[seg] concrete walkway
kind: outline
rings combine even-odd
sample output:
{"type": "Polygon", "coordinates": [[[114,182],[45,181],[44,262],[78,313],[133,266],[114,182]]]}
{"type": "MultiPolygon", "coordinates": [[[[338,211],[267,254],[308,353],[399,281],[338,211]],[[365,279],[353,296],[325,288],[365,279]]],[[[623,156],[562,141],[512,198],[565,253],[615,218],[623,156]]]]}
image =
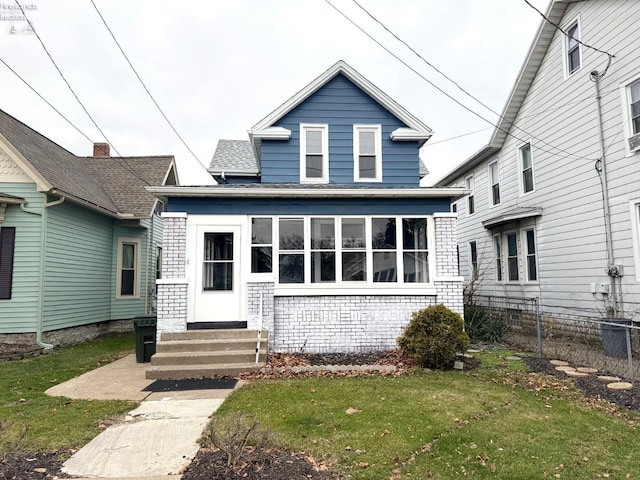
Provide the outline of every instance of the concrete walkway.
{"type": "Polygon", "coordinates": [[[198,440],[210,417],[219,407],[232,390],[213,389],[172,392],[150,392],[143,390],[154,381],[145,379],[145,373],[150,364],[139,364],[135,362],[135,355],[130,355],[121,359],[51,388],[46,393],[52,396],[60,396],[76,399],[117,400],[130,400],[142,402],[139,407],[129,413],[123,423],[108,428],[72,456],[63,466],[63,472],[76,477],[122,479],[142,479],[151,480],[168,476],[176,480],[199,450],[198,440]]]}

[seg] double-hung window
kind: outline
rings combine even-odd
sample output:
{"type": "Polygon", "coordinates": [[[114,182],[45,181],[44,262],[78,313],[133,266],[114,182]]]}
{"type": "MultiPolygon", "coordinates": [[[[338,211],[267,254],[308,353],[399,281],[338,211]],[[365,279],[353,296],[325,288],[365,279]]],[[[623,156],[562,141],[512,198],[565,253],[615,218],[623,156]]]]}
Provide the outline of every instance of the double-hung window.
{"type": "Polygon", "coordinates": [[[519,155],[521,175],[521,183],[522,193],[525,194],[533,191],[535,187],[534,182],[532,149],[530,143],[526,143],[518,148],[519,155]]]}
{"type": "Polygon", "coordinates": [[[279,283],[304,283],[305,279],[305,260],[304,223],[303,218],[281,218],[279,221],[279,283]]]}
{"type": "Polygon", "coordinates": [[[517,282],[519,278],[518,245],[518,238],[516,232],[511,232],[506,235],[507,251],[507,261],[508,281],[513,282],[517,282]]]}
{"type": "Polygon", "coordinates": [[[335,282],[336,278],[336,244],[335,240],[336,236],[335,219],[331,218],[311,218],[311,283],[318,283],[335,282]]]}
{"type": "Polygon", "coordinates": [[[139,283],[141,255],[141,245],[140,240],[136,239],[121,238],[118,242],[117,265],[116,294],[116,298],[138,298],[140,294],[139,283]]]}
{"type": "Polygon", "coordinates": [[[467,199],[468,214],[470,215],[475,212],[475,208],[474,185],[474,176],[470,176],[465,179],[466,187],[470,192],[467,199]]]}
{"type": "Polygon", "coordinates": [[[494,244],[495,266],[495,278],[497,282],[501,282],[503,280],[502,267],[502,240],[500,235],[494,235],[494,244]]]}
{"type": "Polygon", "coordinates": [[[629,86],[630,107],[632,131],[633,135],[640,134],[640,80],[638,80],[629,86]]]}
{"type": "Polygon", "coordinates": [[[372,240],[373,262],[373,282],[396,282],[397,278],[396,235],[396,219],[392,217],[390,218],[372,218],[372,240]]]}
{"type": "Polygon", "coordinates": [[[475,281],[479,279],[478,268],[478,263],[477,244],[475,240],[469,243],[471,267],[471,281],[475,281]]]}
{"type": "Polygon", "coordinates": [[[273,249],[272,222],[272,218],[265,218],[257,217],[251,219],[251,273],[268,273],[272,272],[272,253],[273,249]]]}
{"type": "Polygon", "coordinates": [[[11,299],[12,287],[12,282],[14,255],[16,228],[14,227],[4,227],[0,226],[0,300],[7,300],[11,299]]]}
{"type": "Polygon", "coordinates": [[[622,89],[622,98],[623,104],[626,104],[624,120],[624,124],[626,128],[629,153],[640,151],[640,79],[636,79],[632,83],[625,85],[622,89]]]}
{"type": "Polygon", "coordinates": [[[500,194],[500,186],[499,165],[497,160],[489,165],[489,172],[491,192],[490,191],[492,205],[498,205],[501,203],[500,194]]]}
{"type": "Polygon", "coordinates": [[[324,124],[300,124],[300,179],[302,183],[328,183],[329,178],[328,145],[328,125],[324,124]]]}
{"type": "Polygon", "coordinates": [[[536,252],[535,237],[535,233],[533,229],[528,229],[524,231],[525,235],[526,243],[526,260],[527,276],[527,280],[533,282],[537,281],[537,271],[536,252]]]}
{"type": "Polygon", "coordinates": [[[367,239],[365,222],[365,218],[342,218],[341,223],[342,269],[342,280],[346,282],[362,282],[367,280],[367,268],[366,255],[367,249],[366,245],[367,239]]]}
{"type": "Polygon", "coordinates": [[[354,162],[354,180],[358,182],[378,182],[382,181],[382,168],[381,125],[353,125],[353,132],[354,162]]]}
{"type": "Polygon", "coordinates": [[[581,65],[580,35],[580,26],[578,21],[576,21],[567,29],[566,48],[567,73],[570,75],[580,69],[581,65]]]}
{"type": "Polygon", "coordinates": [[[426,218],[415,218],[409,219],[405,218],[402,220],[403,242],[403,249],[404,283],[427,283],[429,280],[428,265],[428,239],[427,222],[426,218]]]}

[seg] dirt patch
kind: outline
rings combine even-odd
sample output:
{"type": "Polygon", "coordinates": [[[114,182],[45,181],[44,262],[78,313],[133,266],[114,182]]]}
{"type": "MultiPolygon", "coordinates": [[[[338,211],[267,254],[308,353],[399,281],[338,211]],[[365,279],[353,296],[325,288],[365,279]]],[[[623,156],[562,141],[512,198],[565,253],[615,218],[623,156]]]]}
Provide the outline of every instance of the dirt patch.
{"type": "Polygon", "coordinates": [[[68,476],[61,473],[62,464],[72,453],[65,451],[63,452],[57,452],[9,455],[4,459],[0,459],[0,480],[35,480],[52,479],[54,476],[60,478],[69,478],[68,476]]]}

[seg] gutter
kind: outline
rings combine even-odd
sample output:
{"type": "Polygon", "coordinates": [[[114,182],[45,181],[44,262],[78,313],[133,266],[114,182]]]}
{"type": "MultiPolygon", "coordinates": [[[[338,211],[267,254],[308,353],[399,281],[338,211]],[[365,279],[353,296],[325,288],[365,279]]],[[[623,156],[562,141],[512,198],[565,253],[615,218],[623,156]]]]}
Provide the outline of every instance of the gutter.
{"type": "Polygon", "coordinates": [[[61,204],[67,199],[63,196],[56,200],[48,203],[45,202],[41,213],[29,210],[24,207],[24,204],[20,204],[20,209],[24,212],[30,214],[41,216],[41,233],[42,259],[40,263],[39,293],[38,300],[38,309],[36,329],[36,342],[39,347],[46,349],[50,349],[55,348],[53,344],[43,342],[42,337],[44,327],[43,316],[43,310],[44,298],[47,249],[47,209],[61,204]]]}

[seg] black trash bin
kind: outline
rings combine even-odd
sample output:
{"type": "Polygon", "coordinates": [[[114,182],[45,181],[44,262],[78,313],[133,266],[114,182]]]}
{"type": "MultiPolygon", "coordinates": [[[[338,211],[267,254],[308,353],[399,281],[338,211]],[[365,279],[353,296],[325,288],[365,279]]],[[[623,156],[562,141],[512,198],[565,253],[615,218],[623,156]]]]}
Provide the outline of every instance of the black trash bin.
{"type": "Polygon", "coordinates": [[[603,344],[604,356],[622,358],[627,356],[626,325],[631,325],[631,319],[609,318],[602,318],[601,321],[606,323],[601,323],[600,325],[603,344]]]}
{"type": "Polygon", "coordinates": [[[134,326],[136,353],[136,359],[137,363],[151,362],[151,357],[156,351],[156,342],[157,320],[155,316],[147,316],[145,317],[138,317],[134,318],[134,326]]]}

